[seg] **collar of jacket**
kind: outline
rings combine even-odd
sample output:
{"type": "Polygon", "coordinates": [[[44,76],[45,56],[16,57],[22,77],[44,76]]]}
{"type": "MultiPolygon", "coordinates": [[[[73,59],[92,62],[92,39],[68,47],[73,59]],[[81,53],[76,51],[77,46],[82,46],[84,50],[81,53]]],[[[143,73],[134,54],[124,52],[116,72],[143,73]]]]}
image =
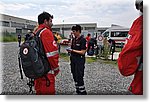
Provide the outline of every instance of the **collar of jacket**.
{"type": "Polygon", "coordinates": [[[38,28],[46,28],[50,30],[51,32],[52,30],[52,29],[46,25],[44,24],[40,24],[38,28]]]}

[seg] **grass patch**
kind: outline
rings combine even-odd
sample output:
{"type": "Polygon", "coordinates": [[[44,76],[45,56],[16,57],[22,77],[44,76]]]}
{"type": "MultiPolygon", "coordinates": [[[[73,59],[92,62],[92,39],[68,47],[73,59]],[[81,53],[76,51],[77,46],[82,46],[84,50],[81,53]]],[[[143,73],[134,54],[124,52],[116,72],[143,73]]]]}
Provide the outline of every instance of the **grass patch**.
{"type": "Polygon", "coordinates": [[[16,33],[10,33],[6,31],[7,32],[2,32],[2,34],[0,36],[0,41],[3,42],[14,42],[18,41],[18,37],[17,37],[16,33]]]}
{"type": "Polygon", "coordinates": [[[117,52],[121,52],[122,49],[120,48],[116,48],[115,51],[117,52]]]}
{"type": "Polygon", "coordinates": [[[102,60],[103,63],[107,64],[111,64],[117,66],[117,61],[115,60],[116,61],[106,60],[102,60]]]}
{"type": "MultiPolygon", "coordinates": [[[[115,60],[116,61],[106,60],[98,59],[95,57],[86,57],[86,63],[90,64],[91,63],[98,61],[96,60],[101,60],[103,63],[108,64],[109,64],[117,66],[117,61],[115,60]]],[[[64,59],[64,60],[69,62],[70,58],[68,54],[64,53],[61,53],[60,56],[60,58],[64,59]]]]}
{"type": "MultiPolygon", "coordinates": [[[[65,53],[61,53],[60,56],[60,58],[64,59],[65,61],[69,61],[70,59],[69,55],[65,53]]],[[[86,63],[92,63],[96,61],[97,61],[97,59],[93,57],[89,58],[86,58],[86,63]]]]}
{"type": "Polygon", "coordinates": [[[4,41],[3,40],[3,39],[0,35],[0,42],[4,41]]]}
{"type": "Polygon", "coordinates": [[[1,41],[4,42],[17,42],[18,38],[17,40],[17,37],[13,36],[3,36],[5,37],[1,38],[1,41]]]}
{"type": "Polygon", "coordinates": [[[94,57],[89,57],[87,58],[86,59],[86,63],[92,63],[97,61],[98,60],[94,57]]]}
{"type": "Polygon", "coordinates": [[[60,53],[60,58],[64,59],[65,61],[69,61],[70,59],[69,55],[66,53],[60,53]]]}

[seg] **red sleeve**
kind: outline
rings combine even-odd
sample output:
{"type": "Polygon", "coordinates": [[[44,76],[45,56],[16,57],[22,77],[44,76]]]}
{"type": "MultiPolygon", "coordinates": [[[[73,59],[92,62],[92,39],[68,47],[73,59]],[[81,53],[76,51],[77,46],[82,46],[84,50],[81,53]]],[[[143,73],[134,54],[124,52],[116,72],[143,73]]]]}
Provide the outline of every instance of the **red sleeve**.
{"type": "Polygon", "coordinates": [[[52,32],[48,29],[47,29],[43,31],[40,36],[41,39],[45,50],[45,53],[51,66],[52,70],[58,69],[59,65],[58,64],[59,57],[57,45],[55,40],[54,39],[52,32]]]}

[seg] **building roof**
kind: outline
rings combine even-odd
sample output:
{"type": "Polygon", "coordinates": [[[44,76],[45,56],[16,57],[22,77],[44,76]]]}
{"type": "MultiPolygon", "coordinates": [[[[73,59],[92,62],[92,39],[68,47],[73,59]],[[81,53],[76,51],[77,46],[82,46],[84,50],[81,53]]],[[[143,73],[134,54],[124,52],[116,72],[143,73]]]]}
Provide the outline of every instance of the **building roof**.
{"type": "Polygon", "coordinates": [[[128,31],[129,29],[129,28],[122,26],[114,24],[112,24],[111,27],[106,30],[106,31],[110,31],[111,29],[111,31],[115,30],[116,32],[116,30],[121,31],[128,31]]]}
{"type": "Polygon", "coordinates": [[[8,15],[6,14],[1,14],[0,12],[0,19],[1,21],[5,20],[6,21],[11,21],[9,20],[13,21],[22,22],[24,23],[26,20],[26,23],[30,23],[36,25],[38,23],[35,21],[31,20],[17,17],[8,15]]]}

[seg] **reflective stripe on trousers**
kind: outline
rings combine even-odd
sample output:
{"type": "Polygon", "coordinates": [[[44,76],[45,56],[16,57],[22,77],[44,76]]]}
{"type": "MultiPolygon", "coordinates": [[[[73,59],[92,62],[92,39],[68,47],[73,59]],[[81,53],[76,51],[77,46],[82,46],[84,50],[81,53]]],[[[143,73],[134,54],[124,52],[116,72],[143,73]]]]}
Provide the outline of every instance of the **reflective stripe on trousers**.
{"type": "Polygon", "coordinates": [[[47,52],[46,55],[48,57],[52,57],[58,54],[58,50],[51,52],[47,52]]]}
{"type": "Polygon", "coordinates": [[[76,86],[77,93],[78,92],[82,92],[80,93],[85,92],[86,92],[84,84],[83,86],[76,86]]]}

